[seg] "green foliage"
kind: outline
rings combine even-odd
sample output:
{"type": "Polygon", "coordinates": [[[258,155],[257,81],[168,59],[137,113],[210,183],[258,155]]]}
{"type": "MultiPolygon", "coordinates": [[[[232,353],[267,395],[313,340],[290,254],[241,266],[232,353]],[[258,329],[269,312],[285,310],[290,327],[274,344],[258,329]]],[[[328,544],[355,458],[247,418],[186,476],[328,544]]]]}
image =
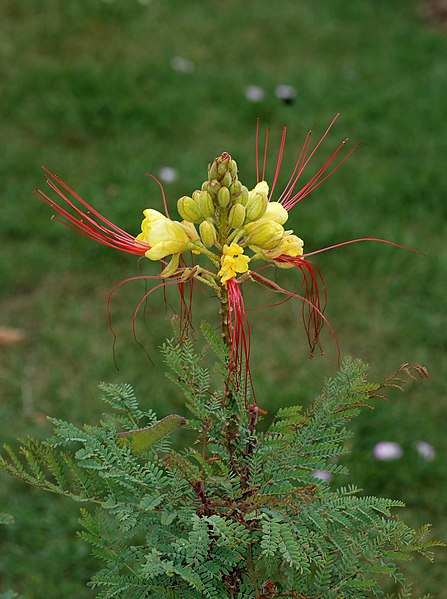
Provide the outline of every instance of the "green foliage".
{"type": "MultiPolygon", "coordinates": [[[[351,433],[347,427],[351,419],[382,394],[384,388],[404,381],[398,373],[380,385],[367,382],[365,365],[358,361],[345,359],[337,376],[326,381],[321,395],[306,412],[296,405],[280,409],[268,429],[261,431],[257,425],[263,413],[242,388],[218,384],[215,392],[209,371],[188,340],[179,346],[167,342],[162,351],[169,369],[168,377],[183,390],[192,416],[185,425],[195,434],[195,442],[181,450],[172,450],[167,433],[173,433],[177,425],[143,447],[122,442],[121,428],[129,432],[156,426],[154,413],[141,411],[130,386],[101,384],[104,401],[114,409],[99,425],[79,427],[53,418],[54,434],[47,440],[24,439],[18,454],[6,446],[1,457],[0,468],[24,482],[92,505],[81,509],[81,538],[88,542],[102,566],[89,583],[101,599],[116,597],[192,599],[287,597],[340,599],[382,596],[382,578],[387,575],[402,586],[405,582],[398,564],[418,552],[431,559],[434,542],[426,539],[428,527],[415,531],[393,515],[393,509],[403,507],[402,502],[381,498],[361,496],[354,486],[335,488],[313,476],[316,469],[340,474],[346,470],[337,460],[346,452],[351,433]]],[[[219,340],[208,326],[202,328],[219,359],[215,374],[221,372],[227,358],[219,340]]],[[[420,368],[403,367],[408,375],[422,374],[420,368]]],[[[400,597],[411,597],[411,591],[405,589],[400,597]]]]}

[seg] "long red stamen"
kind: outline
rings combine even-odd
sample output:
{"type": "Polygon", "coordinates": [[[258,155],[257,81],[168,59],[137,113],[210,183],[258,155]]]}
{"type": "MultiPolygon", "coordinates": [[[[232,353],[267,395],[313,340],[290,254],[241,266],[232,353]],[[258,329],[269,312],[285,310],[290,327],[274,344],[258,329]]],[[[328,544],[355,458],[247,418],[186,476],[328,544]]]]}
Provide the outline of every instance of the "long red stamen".
{"type": "Polygon", "coordinates": [[[269,200],[273,195],[279,175],[281,167],[285,145],[286,139],[287,129],[285,126],[282,131],[281,139],[278,154],[273,181],[272,184],[269,196],[269,200]]]}
{"type": "Polygon", "coordinates": [[[107,219],[77,194],[57,176],[44,168],[45,172],[55,181],[48,178],[47,183],[52,190],[56,192],[68,208],[58,204],[38,188],[35,192],[41,199],[57,212],[61,217],[53,217],[72,230],[99,243],[127,253],[143,256],[150,247],[147,243],[140,241],[107,219]],[[64,193],[54,181],[58,183],[68,194],[64,193]]]}
{"type": "MultiPolygon", "coordinates": [[[[352,149],[329,171],[330,167],[336,159],[341,150],[345,147],[348,138],[344,139],[339,146],[304,186],[298,192],[294,193],[297,183],[303,172],[324,141],[339,116],[337,113],[323,134],[309,153],[312,132],[308,132],[302,146],[289,179],[283,191],[279,196],[277,201],[281,203],[287,211],[289,210],[318,187],[328,178],[345,162],[358,146],[358,144],[352,149]]],[[[283,128],[271,189],[269,196],[269,201],[271,201],[277,184],[283,159],[286,139],[286,128],[283,128]]],[[[258,183],[259,181],[259,120],[258,118],[256,132],[256,177],[258,183]]],[[[267,159],[268,135],[268,129],[266,132],[266,141],[264,149],[264,156],[262,174],[262,179],[265,178],[266,163],[267,159]]]]}
{"type": "Polygon", "coordinates": [[[307,184],[294,195],[290,197],[299,177],[297,176],[289,192],[282,202],[283,206],[288,210],[289,210],[318,187],[336,171],[349,158],[359,145],[357,144],[343,157],[329,173],[325,174],[329,167],[346,144],[349,138],[346,138],[333,153],[330,157],[311,179],[309,180],[307,184]]]}
{"type": "MultiPolygon", "coordinates": [[[[169,285],[178,285],[181,297],[181,304],[180,308],[181,314],[181,320],[180,339],[183,340],[188,336],[188,332],[191,326],[191,305],[188,306],[184,298],[184,288],[186,281],[181,277],[182,273],[181,271],[177,277],[170,279],[163,280],[154,287],[147,291],[145,293],[138,303],[133,315],[132,322],[132,329],[135,341],[146,351],[144,347],[138,340],[136,332],[136,319],[141,308],[151,294],[158,289],[163,288],[164,291],[169,285]]],[[[150,281],[162,279],[160,275],[137,275],[139,276],[130,277],[121,281],[114,286],[108,295],[107,308],[109,327],[114,338],[114,348],[116,340],[116,334],[113,328],[111,313],[111,304],[112,298],[117,290],[123,285],[130,282],[139,280],[150,281]]]]}
{"type": "Polygon", "coordinates": [[[310,145],[312,136],[312,131],[309,131],[306,136],[295,164],[289,179],[283,191],[279,197],[278,202],[282,203],[284,199],[289,196],[289,189],[293,194],[293,189],[296,183],[304,169],[304,165],[310,145]]]}
{"type": "Polygon", "coordinates": [[[310,350],[312,356],[316,347],[319,347],[321,352],[320,333],[324,323],[327,325],[335,341],[337,347],[338,355],[340,355],[340,351],[338,341],[335,332],[324,314],[327,302],[326,289],[322,275],[319,269],[315,264],[300,257],[292,257],[283,255],[276,259],[277,262],[288,263],[298,268],[303,275],[303,279],[297,290],[293,292],[285,289],[276,283],[259,275],[257,271],[252,271],[252,278],[256,281],[273,290],[287,295],[288,297],[278,302],[269,305],[268,307],[278,306],[283,304],[294,298],[302,300],[302,318],[310,350]],[[303,294],[299,293],[303,288],[303,294]]]}
{"type": "Polygon", "coordinates": [[[160,189],[162,196],[165,214],[166,214],[167,218],[170,218],[169,214],[167,201],[166,198],[164,189],[162,184],[157,177],[156,177],[152,174],[149,173],[145,175],[151,178],[157,183],[160,189]]]}
{"type": "Polygon", "coordinates": [[[250,327],[246,313],[242,294],[240,290],[238,282],[234,278],[227,281],[229,316],[229,328],[231,344],[228,371],[229,384],[235,386],[236,390],[242,378],[244,382],[244,396],[245,408],[248,408],[247,398],[248,386],[250,385],[253,390],[249,364],[250,360],[250,327]]]}
{"type": "Polygon", "coordinates": [[[333,249],[347,245],[359,242],[366,241],[371,241],[383,243],[402,249],[409,250],[420,254],[421,252],[417,249],[407,246],[395,243],[385,239],[368,237],[358,238],[342,242],[313,251],[305,254],[304,257],[307,258],[314,255],[333,249]]]}

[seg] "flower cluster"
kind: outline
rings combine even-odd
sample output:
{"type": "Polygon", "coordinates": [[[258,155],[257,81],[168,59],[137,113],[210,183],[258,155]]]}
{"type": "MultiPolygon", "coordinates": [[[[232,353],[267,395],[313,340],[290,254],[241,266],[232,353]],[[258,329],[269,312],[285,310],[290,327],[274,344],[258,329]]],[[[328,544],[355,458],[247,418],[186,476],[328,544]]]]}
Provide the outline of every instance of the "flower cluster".
{"type": "Polygon", "coordinates": [[[257,260],[271,261],[281,268],[290,266],[285,257],[295,258],[303,255],[303,241],[290,230],[285,230],[283,226],[288,219],[288,212],[279,202],[269,201],[269,187],[266,181],[260,181],[251,191],[238,180],[237,164],[228,153],[224,153],[209,165],[208,178],[199,190],[194,191],[192,196],[182,196],[177,203],[178,212],[183,220],[179,223],[152,209],[144,210],[144,219],[141,225],[141,232],[135,240],[147,244],[146,258],[157,261],[171,255],[171,260],[161,273],[161,277],[167,278],[173,276],[178,269],[181,254],[191,251],[208,257],[212,265],[200,269],[200,276],[213,286],[219,283],[223,285],[238,275],[249,271],[249,264],[257,260]],[[251,250],[251,255],[246,255],[245,250],[251,250]]]}
{"type": "Polygon", "coordinates": [[[259,126],[256,132],[256,185],[250,190],[239,181],[237,164],[226,151],[208,166],[208,176],[201,186],[189,196],[181,196],[176,205],[182,221],[170,219],[165,202],[166,215],[150,208],[145,210],[140,234],[134,237],[108,220],[72,190],[58,177],[45,169],[48,175],[47,182],[64,202],[58,204],[38,188],[37,195],[58,213],[57,219],[70,228],[98,242],[122,251],[160,262],[162,266],[161,275],[135,278],[159,279],[160,283],[146,293],[142,301],[155,289],[174,284],[178,286],[187,329],[190,319],[193,282],[197,281],[212,288],[221,302],[222,335],[230,350],[230,372],[237,373],[236,380],[244,371],[249,378],[249,328],[240,286],[247,278],[287,297],[284,301],[293,297],[301,300],[303,320],[311,352],[319,345],[319,333],[325,322],[336,339],[335,335],[325,316],[326,295],[322,277],[318,268],[309,257],[322,251],[367,239],[398,245],[381,239],[371,238],[353,239],[305,255],[303,241],[291,230],[285,229],[289,211],[321,184],[351,155],[352,150],[339,159],[338,154],[346,147],[346,138],[302,188],[297,189],[298,180],[335,122],[336,116],[319,140],[311,150],[311,132],[307,135],[285,188],[276,196],[276,190],[286,139],[286,128],[283,132],[271,186],[266,181],[266,169],[268,138],[266,133],[263,161],[259,160],[259,126]],[[289,291],[259,272],[265,263],[281,268],[296,268],[302,276],[298,291],[289,291]],[[184,288],[187,283],[192,285],[187,303],[184,288]],[[205,257],[196,263],[194,255],[205,257]]]}

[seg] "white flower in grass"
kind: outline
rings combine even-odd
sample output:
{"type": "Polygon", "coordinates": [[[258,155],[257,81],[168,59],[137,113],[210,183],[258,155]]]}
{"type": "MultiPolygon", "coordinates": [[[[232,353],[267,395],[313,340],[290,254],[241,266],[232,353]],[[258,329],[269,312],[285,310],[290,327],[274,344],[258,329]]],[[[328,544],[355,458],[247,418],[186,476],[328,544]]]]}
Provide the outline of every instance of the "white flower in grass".
{"type": "Polygon", "coordinates": [[[189,74],[193,72],[195,67],[193,62],[186,58],[179,56],[174,56],[171,60],[170,64],[172,69],[182,73],[189,74]]]}
{"type": "Polygon", "coordinates": [[[374,456],[377,460],[384,461],[391,461],[400,459],[403,455],[403,451],[401,447],[398,443],[390,441],[381,441],[376,444],[373,450],[374,456]]]}
{"type": "Polygon", "coordinates": [[[296,88],[291,85],[285,84],[281,84],[276,87],[275,94],[277,98],[281,99],[284,103],[288,104],[292,104],[295,100],[296,96],[296,88]]]}
{"type": "Polygon", "coordinates": [[[425,441],[417,441],[415,444],[416,451],[426,460],[428,461],[432,460],[435,456],[436,453],[434,447],[429,443],[425,441]]]}
{"type": "Polygon", "coordinates": [[[166,167],[161,167],[159,170],[158,175],[161,181],[165,183],[171,183],[175,181],[177,179],[178,175],[177,170],[171,167],[165,166],[166,167]]]}
{"type": "Polygon", "coordinates": [[[256,85],[249,85],[245,87],[244,92],[246,99],[252,102],[257,103],[262,101],[264,97],[264,90],[260,87],[256,85]]]}

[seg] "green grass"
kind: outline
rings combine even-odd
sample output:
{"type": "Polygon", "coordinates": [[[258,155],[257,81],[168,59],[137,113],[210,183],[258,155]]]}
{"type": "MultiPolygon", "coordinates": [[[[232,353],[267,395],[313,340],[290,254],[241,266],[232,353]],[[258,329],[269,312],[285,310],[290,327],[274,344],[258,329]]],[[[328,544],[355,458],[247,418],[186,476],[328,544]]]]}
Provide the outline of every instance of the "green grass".
{"type": "MultiPolygon", "coordinates": [[[[113,305],[119,372],[115,369],[105,304],[112,285],[138,272],[135,260],[82,239],[50,220],[50,211],[30,194],[42,182],[41,163],[52,169],[114,222],[136,234],[144,207],[162,207],[158,188],[144,175],[166,165],[175,167],[180,177],[165,188],[171,205],[202,183],[208,161],[226,149],[238,160],[241,180],[254,183],[254,130],[257,115],[277,141],[283,123],[290,127],[284,179],[308,128],[321,132],[336,112],[343,113],[313,168],[347,135],[363,143],[344,167],[293,211],[290,221],[310,250],[355,237],[378,236],[421,249],[424,256],[376,244],[361,244],[322,254],[318,259],[329,291],[328,317],[337,332],[342,351],[369,361],[376,378],[382,378],[406,361],[421,361],[431,370],[431,379],[360,417],[351,460],[352,478],[368,492],[405,500],[412,525],[432,520],[436,537],[446,539],[445,394],[447,255],[445,249],[447,176],[446,155],[447,38],[444,31],[431,28],[421,19],[421,3],[414,0],[344,2],[340,0],[284,1],[273,6],[269,0],[213,2],[152,1],[147,3],[91,0],[4,0],[0,8],[1,146],[0,175],[2,179],[0,325],[24,328],[27,338],[21,345],[0,347],[0,438],[9,441],[20,434],[48,435],[47,414],[81,423],[99,418],[98,381],[129,381],[160,415],[183,410],[179,397],[163,376],[157,347],[172,330],[160,297],[151,300],[145,325],[141,320],[138,328],[153,360],[153,366],[131,336],[130,319],[144,287],[132,283],[118,290],[113,305]],[[386,464],[371,459],[372,446],[382,438],[400,442],[405,450],[403,460],[386,464]],[[419,461],[412,444],[420,438],[434,444],[438,454],[432,462],[419,461]],[[279,83],[291,83],[298,90],[295,104],[287,107],[273,95],[279,83]],[[246,84],[259,84],[267,93],[262,103],[252,105],[242,95],[246,84]],[[177,54],[193,61],[196,69],[189,75],[171,70],[170,59],[177,54]]],[[[14,513],[17,523],[0,531],[0,592],[12,587],[31,599],[92,596],[83,587],[94,567],[85,547],[75,541],[76,507],[58,498],[44,497],[2,477],[0,493],[0,511],[14,513]]],[[[324,336],[325,357],[308,360],[297,305],[286,304],[282,309],[252,312],[253,372],[261,405],[273,412],[280,403],[309,402],[318,393],[323,377],[336,369],[336,352],[329,335],[324,336]]],[[[409,576],[418,592],[429,591],[439,598],[447,584],[445,552],[432,567],[423,562],[409,564],[409,576]]],[[[213,318],[215,306],[206,293],[198,295],[197,315],[213,318]]],[[[246,304],[269,303],[272,297],[248,286],[246,304]]]]}

